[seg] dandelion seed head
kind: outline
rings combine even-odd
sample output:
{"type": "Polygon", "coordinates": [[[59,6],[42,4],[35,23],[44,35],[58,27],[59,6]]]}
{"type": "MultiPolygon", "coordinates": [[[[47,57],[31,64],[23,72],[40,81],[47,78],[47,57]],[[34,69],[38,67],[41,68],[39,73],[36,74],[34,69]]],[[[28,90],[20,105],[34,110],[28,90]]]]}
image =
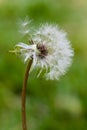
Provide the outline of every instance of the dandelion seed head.
{"type": "MultiPolygon", "coordinates": [[[[39,76],[41,72],[45,69],[46,71],[45,75],[46,79],[57,80],[59,80],[60,77],[66,73],[68,69],[72,62],[72,58],[74,54],[74,52],[72,48],[69,40],[68,40],[66,32],[62,31],[64,30],[59,29],[59,27],[54,25],[44,24],[37,29],[39,30],[34,31],[32,38],[29,41],[30,44],[21,43],[23,42],[17,44],[16,46],[18,49],[16,50],[20,52],[22,57],[24,58],[24,62],[25,62],[31,58],[31,56],[33,57],[33,61],[32,68],[37,67],[37,68],[41,68],[39,73],[38,76],[39,76]]],[[[27,24],[27,22],[24,22],[23,26],[26,26],[27,24]]],[[[28,31],[30,31],[29,29],[28,31]]]]}

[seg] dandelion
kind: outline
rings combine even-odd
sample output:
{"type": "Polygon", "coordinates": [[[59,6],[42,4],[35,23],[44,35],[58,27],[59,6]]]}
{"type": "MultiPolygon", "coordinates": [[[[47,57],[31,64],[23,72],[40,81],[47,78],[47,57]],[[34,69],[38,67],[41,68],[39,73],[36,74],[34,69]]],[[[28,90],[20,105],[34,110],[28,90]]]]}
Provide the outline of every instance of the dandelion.
{"type": "Polygon", "coordinates": [[[33,58],[32,68],[38,67],[36,68],[41,68],[41,69],[38,75],[39,76],[41,72],[45,69],[46,70],[46,74],[45,75],[46,79],[57,80],[59,79],[61,75],[64,75],[72,62],[73,50],[71,47],[70,42],[67,38],[67,33],[61,30],[56,26],[51,25],[47,24],[44,24],[46,25],[42,25],[37,31],[35,31],[32,37],[29,42],[31,44],[26,44],[21,42],[16,45],[16,51],[19,52],[24,59],[24,62],[28,61],[29,59],[33,58]]]}
{"type": "Polygon", "coordinates": [[[25,99],[26,87],[29,71],[30,73],[30,69],[33,70],[33,68],[40,68],[40,70],[37,76],[38,78],[43,70],[45,70],[46,73],[45,74],[46,79],[51,80],[59,80],[60,77],[66,73],[68,69],[72,62],[72,58],[74,54],[74,52],[71,46],[70,42],[67,38],[67,34],[57,26],[53,25],[45,24],[39,27],[38,30],[35,30],[32,35],[30,34],[31,30],[25,27],[29,24],[28,23],[30,24],[30,22],[26,20],[25,21],[22,25],[23,28],[21,29],[25,36],[27,34],[29,35],[29,42],[28,44],[21,42],[16,45],[15,48],[14,52],[22,57],[24,61],[25,62],[29,61],[26,71],[24,80],[23,84],[22,97],[22,110],[23,130],[27,130],[26,125],[25,106],[25,99]],[[25,33],[26,31],[27,33],[25,33]]]}

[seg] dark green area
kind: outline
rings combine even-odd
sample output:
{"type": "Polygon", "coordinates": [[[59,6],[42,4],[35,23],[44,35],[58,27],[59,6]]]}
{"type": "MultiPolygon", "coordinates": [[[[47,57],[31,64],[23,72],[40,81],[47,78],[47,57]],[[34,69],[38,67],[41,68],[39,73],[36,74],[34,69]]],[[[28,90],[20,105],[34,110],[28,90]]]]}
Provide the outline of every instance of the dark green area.
{"type": "Polygon", "coordinates": [[[66,75],[62,77],[59,81],[47,81],[41,77],[37,79],[34,71],[31,73],[27,88],[27,118],[29,126],[28,127],[29,130],[87,130],[87,82],[86,84],[87,76],[87,4],[86,0],[42,0],[13,0],[15,1],[9,0],[0,0],[0,130],[21,130],[21,94],[22,82],[26,66],[20,59],[13,54],[10,54],[9,51],[13,49],[14,45],[18,43],[22,39],[19,35],[18,30],[18,25],[17,23],[20,18],[23,19],[27,16],[31,17],[33,20],[33,24],[36,28],[40,24],[45,22],[52,23],[56,23],[67,32],[70,40],[75,51],[75,55],[74,58],[73,63],[66,75]]]}

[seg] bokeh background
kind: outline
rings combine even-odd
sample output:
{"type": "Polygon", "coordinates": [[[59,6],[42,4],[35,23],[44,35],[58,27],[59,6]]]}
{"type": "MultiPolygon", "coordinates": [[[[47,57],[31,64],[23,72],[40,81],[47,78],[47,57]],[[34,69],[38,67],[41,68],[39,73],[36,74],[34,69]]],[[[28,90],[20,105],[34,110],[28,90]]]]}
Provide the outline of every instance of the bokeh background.
{"type": "Polygon", "coordinates": [[[29,130],[87,130],[87,0],[0,0],[0,130],[22,130],[21,123],[21,95],[22,83],[25,70],[26,66],[18,57],[8,52],[13,49],[15,44],[19,42],[21,38],[18,32],[18,25],[17,23],[19,19],[24,19],[27,15],[33,20],[33,24],[36,28],[40,24],[45,22],[54,23],[58,24],[62,29],[66,30],[66,31],[74,49],[75,53],[74,60],[73,58],[73,63],[66,75],[62,77],[59,81],[47,81],[41,77],[38,79],[36,78],[35,71],[31,73],[27,88],[27,121],[29,130]]]}

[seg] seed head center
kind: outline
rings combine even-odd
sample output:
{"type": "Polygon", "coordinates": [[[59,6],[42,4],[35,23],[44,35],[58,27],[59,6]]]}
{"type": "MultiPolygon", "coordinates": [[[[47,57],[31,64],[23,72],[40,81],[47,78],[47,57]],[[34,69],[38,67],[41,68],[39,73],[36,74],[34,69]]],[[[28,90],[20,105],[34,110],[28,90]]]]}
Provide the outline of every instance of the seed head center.
{"type": "Polygon", "coordinates": [[[38,55],[41,59],[45,58],[46,55],[47,57],[48,51],[45,45],[41,44],[37,44],[37,48],[39,52],[38,55]]]}

